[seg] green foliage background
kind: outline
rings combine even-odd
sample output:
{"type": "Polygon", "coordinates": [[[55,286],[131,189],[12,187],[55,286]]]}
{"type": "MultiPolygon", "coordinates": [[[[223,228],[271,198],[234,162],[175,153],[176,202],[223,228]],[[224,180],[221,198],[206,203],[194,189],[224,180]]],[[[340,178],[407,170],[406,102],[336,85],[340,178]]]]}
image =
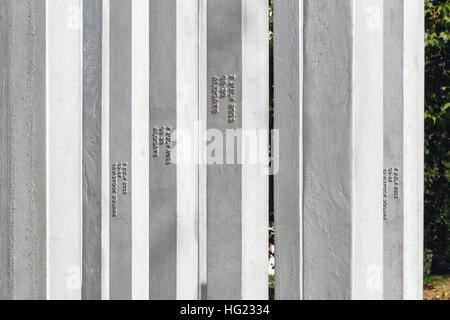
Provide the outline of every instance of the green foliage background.
{"type": "Polygon", "coordinates": [[[450,28],[450,0],[425,0],[425,22],[426,26],[425,49],[425,160],[425,197],[424,201],[425,227],[425,246],[427,255],[432,255],[431,266],[432,273],[443,274],[449,272],[450,264],[450,219],[449,208],[450,148],[450,143],[448,131],[450,122],[449,108],[450,104],[450,90],[449,66],[450,54],[449,48],[450,28]]]}

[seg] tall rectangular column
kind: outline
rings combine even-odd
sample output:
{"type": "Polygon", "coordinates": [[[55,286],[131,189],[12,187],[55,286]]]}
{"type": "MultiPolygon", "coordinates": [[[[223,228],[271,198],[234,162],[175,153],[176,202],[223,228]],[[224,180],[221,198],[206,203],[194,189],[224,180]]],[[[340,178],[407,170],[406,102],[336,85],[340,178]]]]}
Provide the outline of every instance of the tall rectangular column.
{"type": "Polygon", "coordinates": [[[273,151],[278,150],[278,170],[274,177],[275,244],[276,248],[275,253],[276,272],[275,279],[275,294],[277,300],[290,299],[301,299],[303,270],[302,263],[302,224],[302,200],[303,172],[302,168],[303,142],[302,136],[303,124],[303,81],[303,1],[293,0],[274,1],[274,84],[275,88],[274,97],[275,110],[274,121],[274,129],[279,131],[279,146],[273,145],[273,151]]]}
{"type": "Polygon", "coordinates": [[[207,86],[208,82],[207,77],[207,0],[200,0],[199,3],[199,67],[199,105],[198,116],[199,122],[198,147],[198,158],[199,162],[198,171],[198,228],[199,250],[199,265],[198,269],[199,279],[199,299],[203,300],[207,300],[207,173],[206,152],[207,138],[206,127],[208,112],[208,90],[207,86]]]}
{"type": "Polygon", "coordinates": [[[48,219],[47,242],[48,265],[47,273],[48,299],[81,299],[82,274],[82,190],[83,174],[82,170],[83,156],[82,142],[83,88],[83,71],[82,67],[83,55],[83,44],[82,40],[83,26],[83,1],[79,0],[47,0],[47,106],[47,215],[48,219]]]}
{"type": "Polygon", "coordinates": [[[384,200],[383,204],[384,218],[384,299],[422,299],[423,239],[423,144],[424,137],[423,120],[424,84],[423,47],[424,43],[423,2],[419,0],[385,1],[384,14],[384,185],[384,200]]]}
{"type": "Polygon", "coordinates": [[[95,299],[148,299],[148,183],[149,139],[148,135],[149,91],[149,20],[148,1],[134,0],[126,3],[121,1],[102,0],[85,3],[84,31],[90,33],[84,38],[85,70],[84,86],[85,114],[84,132],[85,136],[85,171],[90,173],[89,177],[84,177],[91,182],[85,185],[84,194],[97,200],[90,202],[91,207],[85,209],[85,231],[84,244],[87,249],[84,253],[85,275],[93,269],[92,265],[96,265],[95,278],[90,279],[84,276],[83,286],[86,295],[95,294],[95,299]],[[89,107],[94,108],[95,113],[88,113],[89,107]],[[95,65],[90,65],[89,61],[95,61],[95,65]]]}
{"type": "Polygon", "coordinates": [[[132,300],[148,300],[149,296],[149,176],[150,147],[149,128],[149,45],[149,0],[132,0],[132,166],[133,170],[132,175],[133,192],[132,198],[132,300]]]}
{"type": "Polygon", "coordinates": [[[83,248],[82,295],[83,300],[100,300],[102,293],[101,286],[102,264],[102,172],[102,45],[102,23],[103,11],[102,0],[85,0],[83,4],[83,248]]]}
{"type": "Polygon", "coordinates": [[[168,299],[199,299],[198,285],[198,158],[197,127],[199,98],[198,94],[199,72],[199,35],[198,0],[183,1],[175,0],[150,0],[150,119],[149,214],[149,241],[150,251],[149,273],[150,279],[149,288],[151,300],[168,299]]]}
{"type": "Polygon", "coordinates": [[[277,279],[276,296],[287,299],[381,299],[383,295],[382,281],[383,251],[382,200],[383,114],[383,0],[362,1],[340,0],[305,0],[298,3],[287,1],[277,4],[275,14],[275,46],[280,45],[282,49],[275,52],[275,72],[276,124],[280,132],[280,174],[275,177],[275,201],[277,266],[277,279]]]}
{"type": "Polygon", "coordinates": [[[110,0],[110,68],[109,72],[110,80],[110,98],[109,102],[110,114],[109,122],[110,134],[110,148],[109,152],[110,162],[110,200],[110,257],[110,299],[128,300],[132,298],[132,180],[132,81],[132,1],[110,0]]]}
{"type": "Polygon", "coordinates": [[[207,157],[207,225],[208,229],[207,284],[207,299],[268,299],[268,263],[267,258],[268,238],[268,164],[265,160],[269,151],[268,144],[268,41],[267,0],[232,0],[228,1],[210,0],[207,4],[207,96],[208,100],[207,117],[208,138],[207,157]]]}
{"type": "Polygon", "coordinates": [[[0,299],[45,299],[47,294],[46,283],[46,243],[46,140],[46,81],[45,68],[46,20],[45,1],[41,0],[0,1],[0,299]]]}
{"type": "Polygon", "coordinates": [[[0,156],[0,233],[0,300],[6,300],[10,295],[8,288],[9,282],[8,276],[9,246],[9,229],[8,224],[9,218],[8,207],[9,189],[7,186],[9,182],[8,173],[8,162],[9,158],[8,153],[8,130],[9,90],[7,89],[9,85],[9,32],[10,10],[9,2],[3,2],[0,2],[0,89],[0,156]]]}
{"type": "Polygon", "coordinates": [[[110,236],[111,202],[110,198],[111,194],[110,173],[110,156],[109,152],[110,146],[110,133],[109,121],[110,115],[110,55],[110,0],[103,0],[102,7],[102,115],[101,126],[102,140],[101,155],[102,159],[101,164],[102,168],[101,175],[102,201],[101,206],[102,214],[102,237],[101,244],[102,248],[101,261],[102,268],[101,273],[101,296],[102,300],[109,300],[110,296],[110,283],[109,279],[110,271],[110,236]]]}

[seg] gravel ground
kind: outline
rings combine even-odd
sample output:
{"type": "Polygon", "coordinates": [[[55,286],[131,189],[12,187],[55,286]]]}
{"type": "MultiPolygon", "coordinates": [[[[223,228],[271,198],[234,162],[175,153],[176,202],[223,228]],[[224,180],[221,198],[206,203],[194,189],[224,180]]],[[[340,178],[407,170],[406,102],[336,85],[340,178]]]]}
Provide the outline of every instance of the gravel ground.
{"type": "Polygon", "coordinates": [[[445,276],[431,276],[431,280],[425,284],[424,289],[424,300],[450,300],[450,274],[445,276]]]}

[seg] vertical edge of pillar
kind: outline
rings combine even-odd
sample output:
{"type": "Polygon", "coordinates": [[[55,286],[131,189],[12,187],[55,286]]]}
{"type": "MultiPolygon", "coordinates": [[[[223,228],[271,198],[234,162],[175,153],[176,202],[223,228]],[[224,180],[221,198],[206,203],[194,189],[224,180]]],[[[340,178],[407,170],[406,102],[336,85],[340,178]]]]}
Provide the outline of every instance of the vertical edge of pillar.
{"type": "Polygon", "coordinates": [[[277,153],[279,171],[274,173],[274,205],[275,227],[275,261],[276,265],[275,284],[275,295],[277,300],[297,300],[302,298],[302,221],[302,203],[303,197],[301,192],[302,184],[302,145],[303,139],[302,134],[303,124],[301,123],[303,114],[302,106],[303,102],[302,92],[303,54],[303,0],[274,1],[274,62],[275,110],[274,129],[279,131],[279,148],[277,153]]]}
{"type": "Polygon", "coordinates": [[[425,228],[424,215],[424,185],[425,145],[425,124],[423,114],[424,114],[425,94],[425,51],[424,47],[425,31],[425,22],[423,18],[425,14],[424,7],[420,0],[416,0],[416,8],[418,11],[418,22],[416,28],[417,33],[414,38],[416,42],[418,54],[416,62],[418,66],[417,85],[418,100],[416,105],[417,111],[417,117],[418,125],[417,129],[418,135],[417,143],[418,151],[418,160],[419,162],[416,171],[418,178],[418,182],[417,195],[418,199],[417,204],[417,215],[418,225],[416,234],[418,243],[418,256],[416,261],[418,269],[416,274],[417,294],[417,300],[423,300],[424,291],[423,293],[424,265],[424,232],[425,228]]]}
{"type": "Polygon", "coordinates": [[[132,164],[132,18],[132,1],[110,0],[110,156],[111,200],[110,229],[110,299],[115,300],[131,300],[132,294],[132,182],[133,169],[132,164]]]}
{"type": "Polygon", "coordinates": [[[404,265],[403,298],[408,300],[413,299],[423,299],[423,177],[424,155],[424,121],[423,117],[424,103],[424,11],[423,1],[418,0],[404,2],[404,86],[403,90],[404,96],[404,175],[404,265]]]}
{"type": "Polygon", "coordinates": [[[384,74],[383,65],[383,0],[354,1],[354,19],[355,31],[353,41],[353,163],[352,235],[352,299],[363,300],[383,300],[383,153],[383,78],[384,74]]]}
{"type": "Polygon", "coordinates": [[[82,37],[83,21],[82,17],[83,5],[82,0],[47,0],[47,112],[47,203],[48,231],[47,235],[48,243],[47,247],[48,259],[48,291],[47,295],[49,299],[70,299],[77,300],[81,299],[82,255],[82,163],[83,159],[82,150],[82,81],[83,77],[82,64],[83,57],[82,48],[82,37]]]}
{"type": "Polygon", "coordinates": [[[10,1],[1,1],[0,4],[0,300],[6,300],[11,298],[9,285],[10,285],[9,273],[10,245],[9,207],[8,203],[9,199],[9,167],[10,155],[8,143],[9,143],[9,90],[10,86],[9,71],[10,66],[9,62],[10,20],[10,1]]]}
{"type": "Polygon", "coordinates": [[[404,123],[403,119],[404,107],[403,85],[404,81],[404,54],[404,0],[397,1],[384,1],[384,8],[384,116],[384,147],[383,210],[384,228],[383,232],[384,242],[383,252],[384,256],[384,270],[383,275],[384,299],[393,300],[401,300],[403,296],[403,249],[404,227],[403,191],[404,167],[404,156],[403,152],[404,146],[404,123]]]}
{"type": "Polygon", "coordinates": [[[303,107],[304,113],[303,146],[303,194],[303,261],[304,275],[303,282],[304,298],[308,300],[323,299],[339,300],[344,299],[351,299],[352,279],[352,218],[353,186],[353,113],[352,94],[353,76],[353,1],[345,0],[332,1],[316,0],[304,0],[304,94],[303,107]]]}
{"type": "Polygon", "coordinates": [[[208,299],[267,299],[268,295],[267,251],[268,247],[268,163],[263,161],[268,158],[268,70],[269,64],[267,35],[268,29],[267,18],[268,10],[267,3],[260,1],[246,1],[236,0],[224,2],[215,0],[207,2],[207,88],[208,92],[207,125],[210,142],[207,149],[207,209],[208,265],[207,270],[208,286],[207,291],[208,299]],[[250,140],[253,136],[256,140],[250,140]]]}
{"type": "Polygon", "coordinates": [[[177,128],[177,104],[178,100],[177,91],[178,84],[177,75],[177,0],[150,0],[149,4],[150,18],[150,121],[149,135],[150,139],[149,188],[149,254],[150,258],[149,267],[149,296],[151,300],[175,299],[177,295],[177,200],[177,169],[173,159],[173,149],[175,137],[173,133],[177,128]]]}
{"type": "Polygon", "coordinates": [[[423,150],[424,128],[423,120],[424,84],[424,58],[423,43],[424,39],[423,4],[420,0],[409,1],[385,2],[385,50],[384,54],[385,66],[385,109],[385,130],[384,207],[384,295],[385,299],[423,299],[423,150]]]}
{"type": "Polygon", "coordinates": [[[102,125],[102,156],[102,177],[102,202],[101,206],[102,212],[102,238],[101,243],[102,247],[101,264],[102,268],[101,273],[101,284],[102,300],[109,300],[110,294],[110,230],[111,204],[110,201],[110,192],[111,188],[110,179],[110,156],[109,152],[110,148],[110,130],[109,126],[110,112],[109,104],[110,98],[110,75],[109,77],[110,64],[110,0],[103,0],[102,19],[102,125]]]}
{"type": "Polygon", "coordinates": [[[242,121],[243,136],[242,141],[244,159],[242,167],[242,276],[242,300],[268,300],[268,261],[269,195],[269,77],[268,2],[259,0],[244,0],[242,4],[242,121]],[[257,147],[254,148],[253,142],[247,142],[246,137],[257,136],[257,147]],[[255,164],[251,159],[256,149],[258,154],[255,164]]]}
{"type": "Polygon", "coordinates": [[[177,1],[176,16],[176,91],[177,98],[176,105],[176,125],[177,131],[176,140],[176,159],[177,189],[176,193],[177,213],[177,222],[176,293],[176,298],[180,300],[197,300],[199,296],[198,285],[199,250],[198,197],[198,145],[199,85],[199,0],[177,1]]]}
{"type": "Polygon", "coordinates": [[[45,299],[46,293],[46,196],[45,187],[46,156],[45,139],[46,135],[45,84],[45,1],[2,1],[1,8],[2,22],[0,33],[2,44],[0,63],[1,83],[1,137],[0,146],[2,150],[1,171],[2,188],[1,192],[2,218],[2,241],[1,256],[2,261],[0,280],[2,288],[0,294],[4,299],[45,299]]]}
{"type": "Polygon", "coordinates": [[[207,117],[208,101],[207,97],[209,93],[207,87],[208,83],[207,76],[207,0],[199,0],[199,90],[199,110],[198,114],[199,124],[199,144],[199,182],[198,187],[199,237],[199,299],[203,300],[207,300],[207,181],[206,146],[207,140],[206,131],[207,117]]]}
{"type": "Polygon", "coordinates": [[[149,230],[149,195],[148,191],[149,181],[149,99],[149,0],[132,0],[132,64],[132,81],[133,85],[132,92],[132,164],[133,172],[132,181],[133,185],[132,204],[132,294],[133,300],[148,300],[149,294],[149,240],[148,236],[149,230]]]}
{"type": "Polygon", "coordinates": [[[338,1],[331,4],[325,1],[305,2],[305,25],[304,154],[304,269],[304,294],[307,299],[382,299],[382,202],[383,108],[383,67],[382,2],[378,0],[368,2],[338,1]]]}
{"type": "Polygon", "coordinates": [[[207,273],[208,282],[207,295],[210,300],[224,299],[237,300],[242,299],[242,224],[243,220],[242,213],[242,165],[236,163],[236,154],[231,164],[224,161],[228,154],[232,155],[233,150],[224,150],[227,129],[238,130],[242,128],[242,33],[242,0],[208,0],[207,5],[207,76],[208,86],[207,128],[210,136],[214,134],[214,138],[208,136],[214,142],[209,144],[207,152],[215,146],[215,161],[208,152],[207,177],[207,225],[208,251],[207,258],[208,262],[207,273]],[[235,115],[232,120],[228,114],[229,98],[227,94],[220,98],[219,93],[212,88],[219,88],[219,81],[223,81],[221,87],[229,87],[232,80],[235,93],[232,98],[235,106],[235,115]]]}
{"type": "Polygon", "coordinates": [[[82,282],[82,300],[100,300],[102,295],[101,283],[102,266],[101,262],[102,246],[102,187],[101,183],[102,179],[102,83],[102,0],[84,0],[83,7],[83,245],[82,249],[83,259],[82,282]]]}

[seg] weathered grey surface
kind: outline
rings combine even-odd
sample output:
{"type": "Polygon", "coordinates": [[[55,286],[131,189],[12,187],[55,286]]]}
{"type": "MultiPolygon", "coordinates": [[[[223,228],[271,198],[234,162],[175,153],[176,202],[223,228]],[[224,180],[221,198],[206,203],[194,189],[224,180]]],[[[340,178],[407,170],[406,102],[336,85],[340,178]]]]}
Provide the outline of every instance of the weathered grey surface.
{"type": "Polygon", "coordinates": [[[207,128],[222,133],[223,138],[212,133],[210,144],[216,147],[215,156],[208,151],[207,182],[207,265],[207,299],[267,299],[268,293],[267,287],[268,211],[268,111],[268,68],[269,64],[267,40],[268,21],[267,16],[267,2],[258,0],[248,0],[218,1],[207,1],[207,128]],[[229,88],[227,94],[219,100],[219,111],[213,104],[214,86],[223,92],[224,88],[229,88]],[[257,163],[250,161],[249,151],[254,156],[258,152],[257,163]],[[258,141],[249,142],[248,136],[257,136],[258,141]],[[218,158],[223,148],[223,159],[218,158]],[[220,84],[222,77],[227,81],[220,84]],[[215,84],[214,77],[220,82],[215,84]]]}
{"type": "MultiPolygon", "coordinates": [[[[203,300],[207,300],[207,166],[205,162],[206,150],[206,142],[204,138],[207,134],[200,131],[199,138],[199,160],[201,160],[198,167],[198,224],[199,234],[198,238],[199,244],[199,299],[203,300]]],[[[207,75],[207,0],[200,0],[199,3],[199,88],[199,120],[203,127],[206,128],[209,101],[208,98],[209,93],[207,75]]]]}
{"type": "Polygon", "coordinates": [[[421,0],[405,0],[401,1],[385,1],[384,16],[384,113],[384,166],[385,170],[384,201],[384,299],[422,299],[423,295],[423,162],[424,152],[423,148],[424,134],[423,108],[424,94],[424,54],[423,43],[424,35],[423,4],[421,0]]]}
{"type": "MultiPolygon", "coordinates": [[[[111,177],[113,169],[115,163],[128,164],[127,180],[119,177],[117,181],[117,216],[114,216],[114,209],[111,207],[110,229],[110,296],[111,300],[121,299],[130,300],[132,296],[131,290],[132,276],[131,243],[132,239],[131,220],[131,143],[131,57],[131,18],[131,1],[111,0],[110,5],[110,163],[111,177]],[[128,189],[124,192],[124,187],[128,189]]],[[[113,208],[113,202],[114,192],[111,192],[111,205],[113,208]]],[[[114,182],[111,178],[111,187],[114,182]]]]}
{"type": "Polygon", "coordinates": [[[5,300],[9,298],[9,280],[8,276],[9,270],[9,216],[8,207],[9,164],[8,166],[9,156],[8,151],[9,149],[8,144],[9,140],[8,135],[8,129],[9,121],[8,122],[9,109],[9,32],[10,10],[8,1],[1,1],[0,4],[0,300],[5,300]]]}
{"type": "Polygon", "coordinates": [[[274,53],[275,116],[274,129],[279,130],[280,137],[279,156],[279,171],[274,178],[274,196],[276,260],[276,300],[294,300],[301,299],[302,293],[302,249],[302,197],[301,193],[302,181],[302,131],[303,127],[302,120],[302,85],[301,81],[303,68],[302,60],[303,26],[303,1],[293,0],[279,0],[274,2],[274,15],[275,19],[274,30],[274,53]]]}
{"type": "MultiPolygon", "coordinates": [[[[207,271],[208,284],[207,293],[208,299],[242,299],[242,293],[242,165],[236,164],[214,164],[208,163],[207,172],[207,232],[208,244],[207,271]]],[[[242,0],[223,1],[219,0],[209,0],[207,11],[207,67],[208,91],[208,111],[207,128],[221,130],[224,138],[226,129],[242,129],[242,0]],[[227,105],[223,103],[218,114],[212,114],[212,80],[214,76],[220,77],[226,75],[236,75],[237,111],[236,122],[228,124],[227,105]]],[[[224,155],[228,152],[224,150],[224,155]]]]}
{"type": "Polygon", "coordinates": [[[177,39],[176,35],[177,29],[177,0],[150,0],[150,134],[150,183],[149,194],[150,214],[149,223],[150,259],[149,263],[150,281],[150,300],[169,299],[175,299],[177,292],[177,279],[176,275],[177,265],[177,172],[175,164],[166,164],[166,144],[159,146],[159,157],[153,157],[153,130],[168,127],[176,130],[177,108],[177,85],[182,85],[177,83],[177,39]]]}
{"type": "Polygon", "coordinates": [[[0,297],[12,299],[46,299],[46,217],[45,200],[46,196],[45,163],[46,154],[45,123],[45,0],[19,0],[17,1],[2,1],[0,5],[0,37],[1,47],[0,62],[1,84],[1,138],[0,142],[1,154],[1,229],[2,252],[0,270],[0,297]]]}
{"type": "Polygon", "coordinates": [[[197,130],[199,95],[199,9],[197,0],[153,0],[149,2],[150,17],[150,130],[149,203],[149,257],[150,299],[198,299],[198,267],[199,261],[198,234],[198,162],[198,149],[196,141],[198,135],[197,130]]]}
{"type": "Polygon", "coordinates": [[[403,176],[404,172],[403,133],[403,120],[404,106],[403,101],[404,65],[403,61],[404,25],[404,0],[385,1],[384,14],[384,142],[384,184],[383,188],[384,202],[383,210],[384,214],[384,298],[389,300],[398,299],[403,299],[403,246],[404,230],[403,207],[403,176]]]}
{"type": "Polygon", "coordinates": [[[304,280],[303,287],[305,299],[382,299],[382,200],[383,109],[382,26],[382,1],[355,2],[348,0],[305,0],[304,22],[304,148],[303,241],[304,280]]]}
{"type": "Polygon", "coordinates": [[[102,280],[102,300],[109,300],[110,294],[110,280],[109,276],[110,272],[110,222],[112,210],[111,201],[110,146],[110,125],[109,121],[110,111],[110,76],[109,72],[110,68],[110,1],[103,1],[102,42],[102,259],[101,257],[102,270],[101,274],[102,280]]]}
{"type": "Polygon", "coordinates": [[[353,37],[352,22],[353,16],[352,1],[344,0],[305,0],[304,65],[304,204],[304,299],[351,299],[352,201],[352,58],[353,37]]]}
{"type": "Polygon", "coordinates": [[[85,0],[83,4],[83,123],[83,251],[83,267],[82,298],[86,300],[101,300],[101,280],[102,208],[101,204],[102,188],[101,183],[102,171],[101,167],[102,161],[101,151],[102,147],[102,30],[102,0],[85,0]]]}

